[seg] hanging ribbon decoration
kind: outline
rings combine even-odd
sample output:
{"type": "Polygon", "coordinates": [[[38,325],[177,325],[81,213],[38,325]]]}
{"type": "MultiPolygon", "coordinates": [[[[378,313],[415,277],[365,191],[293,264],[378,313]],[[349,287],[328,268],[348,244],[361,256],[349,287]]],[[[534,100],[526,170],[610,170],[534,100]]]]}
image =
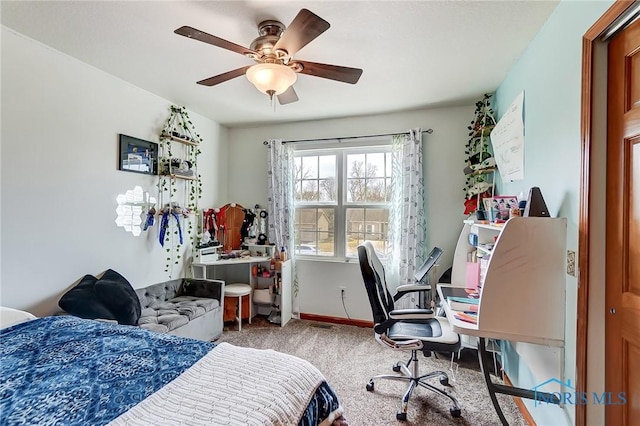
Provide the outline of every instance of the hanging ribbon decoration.
{"type": "Polygon", "coordinates": [[[143,229],[145,232],[150,226],[151,228],[154,224],[154,217],[156,213],[155,207],[154,209],[153,207],[148,211],[147,215],[143,229]]]}
{"type": "Polygon", "coordinates": [[[161,220],[160,229],[159,240],[160,244],[164,247],[165,238],[166,232],[169,226],[169,214],[175,218],[176,220],[179,236],[179,240],[180,244],[183,244],[183,236],[181,227],[180,223],[180,219],[178,215],[174,210],[166,207],[163,211],[161,220]]]}

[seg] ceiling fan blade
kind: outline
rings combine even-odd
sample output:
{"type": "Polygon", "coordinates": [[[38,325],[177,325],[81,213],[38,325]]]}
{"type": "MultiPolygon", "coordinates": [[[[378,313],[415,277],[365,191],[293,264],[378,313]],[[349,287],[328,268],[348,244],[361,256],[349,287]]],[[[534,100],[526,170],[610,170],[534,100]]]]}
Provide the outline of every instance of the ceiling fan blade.
{"type": "Polygon", "coordinates": [[[277,95],[278,100],[281,105],[283,105],[295,102],[299,100],[298,96],[293,87],[294,86],[290,86],[286,91],[279,95],[277,95]]]}
{"type": "Polygon", "coordinates": [[[189,26],[182,26],[174,31],[174,33],[196,40],[222,48],[250,57],[259,56],[258,52],[234,43],[212,35],[189,26]]]}
{"type": "Polygon", "coordinates": [[[316,38],[330,27],[329,23],[323,19],[306,9],[301,9],[298,14],[284,32],[274,47],[274,50],[284,50],[291,57],[303,47],[316,38]]]}
{"type": "Polygon", "coordinates": [[[353,84],[357,83],[363,71],[362,69],[352,68],[327,64],[296,60],[294,64],[299,64],[303,67],[300,73],[347,83],[353,84]]]}
{"type": "Polygon", "coordinates": [[[250,66],[239,68],[234,70],[205,79],[197,82],[197,84],[208,86],[213,86],[234,78],[244,75],[246,71],[250,66]]]}

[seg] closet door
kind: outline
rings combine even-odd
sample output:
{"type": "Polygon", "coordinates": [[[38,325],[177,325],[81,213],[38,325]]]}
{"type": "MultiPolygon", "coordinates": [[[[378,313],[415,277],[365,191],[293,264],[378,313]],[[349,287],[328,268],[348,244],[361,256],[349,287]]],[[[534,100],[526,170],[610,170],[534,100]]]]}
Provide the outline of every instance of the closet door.
{"type": "Polygon", "coordinates": [[[640,264],[640,170],[640,20],[637,20],[613,39],[609,46],[607,170],[606,303],[606,357],[605,388],[611,398],[605,410],[606,425],[625,425],[638,424],[640,417],[640,264]]]}

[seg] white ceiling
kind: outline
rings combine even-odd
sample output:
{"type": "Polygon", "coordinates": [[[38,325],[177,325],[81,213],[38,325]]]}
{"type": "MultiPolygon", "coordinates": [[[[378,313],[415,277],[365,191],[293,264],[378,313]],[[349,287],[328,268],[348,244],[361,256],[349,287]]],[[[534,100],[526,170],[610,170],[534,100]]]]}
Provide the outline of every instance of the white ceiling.
{"type": "Polygon", "coordinates": [[[380,113],[465,103],[478,99],[483,93],[493,92],[557,5],[558,1],[258,1],[5,1],[1,2],[1,20],[3,25],[171,101],[229,127],[380,113]],[[176,28],[187,25],[247,47],[257,35],[257,24],[266,19],[276,19],[288,26],[301,8],[307,8],[330,23],[330,28],[296,54],[298,59],[364,69],[361,80],[355,85],[300,74],[295,87],[300,101],[273,109],[266,95],[259,92],[242,76],[213,87],[197,86],[196,81],[250,64],[250,59],[236,53],[173,34],[176,28]]]}

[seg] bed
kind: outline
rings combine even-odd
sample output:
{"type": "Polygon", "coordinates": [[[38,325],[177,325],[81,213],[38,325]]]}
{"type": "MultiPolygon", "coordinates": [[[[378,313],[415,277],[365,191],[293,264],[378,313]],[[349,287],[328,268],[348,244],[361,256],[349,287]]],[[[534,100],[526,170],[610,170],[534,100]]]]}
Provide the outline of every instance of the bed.
{"type": "Polygon", "coordinates": [[[0,424],[77,425],[273,425],[346,425],[337,396],[317,369],[302,359],[275,351],[236,347],[227,343],[218,344],[152,332],[135,327],[114,324],[68,316],[38,318],[0,329],[0,424]]]}

